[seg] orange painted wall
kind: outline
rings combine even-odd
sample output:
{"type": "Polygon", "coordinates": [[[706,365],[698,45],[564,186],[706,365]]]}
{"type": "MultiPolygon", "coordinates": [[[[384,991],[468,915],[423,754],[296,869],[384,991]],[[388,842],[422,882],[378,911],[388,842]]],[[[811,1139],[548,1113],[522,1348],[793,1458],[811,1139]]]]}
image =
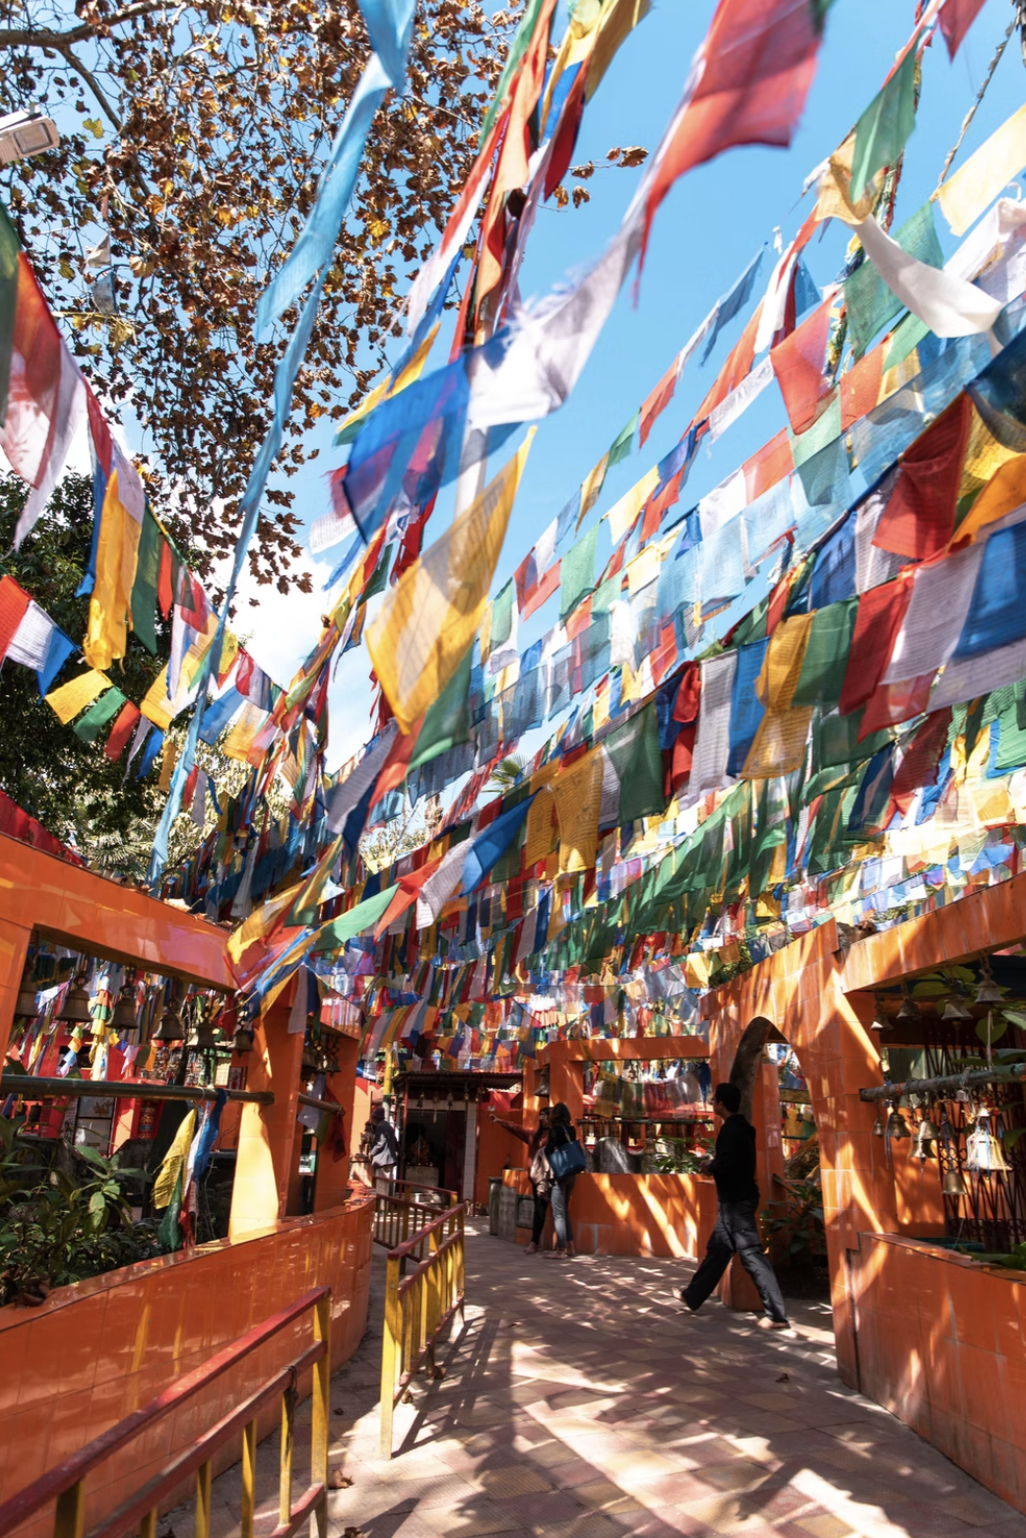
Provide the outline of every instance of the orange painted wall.
{"type": "MultiPolygon", "coordinates": [[[[709,1177],[681,1175],[581,1174],[575,1181],[569,1208],[576,1249],[581,1253],[607,1255],[642,1255],[695,1260],[700,1253],[701,1234],[710,1231],[715,1221],[716,1203],[714,1182],[709,1177]]],[[[503,1183],[529,1196],[530,1184],[525,1173],[510,1170],[503,1183]]],[[[524,1230],[518,1237],[527,1239],[524,1230]]]]}
{"type": "Polygon", "coordinates": [[[857,1251],[849,1253],[862,1391],[890,1410],[960,1466],[1009,1503],[1026,1512],[1026,1275],[981,1266],[967,1257],[895,1235],[862,1234],[857,1251]]]}
{"type": "MultiPolygon", "coordinates": [[[[502,1176],[505,1165],[514,1170],[526,1171],[528,1160],[528,1146],[497,1123],[491,1123],[487,1108],[481,1108],[478,1119],[478,1155],[474,1191],[474,1203],[487,1206],[489,1194],[489,1178],[502,1176]]],[[[520,1111],[503,1112],[503,1119],[520,1124],[524,1113],[520,1111]]],[[[530,1191],[529,1182],[524,1189],[530,1191]]],[[[529,1116],[528,1121],[536,1120],[529,1116]]]]}
{"type": "MultiPolygon", "coordinates": [[[[55,1291],[41,1308],[30,1310],[10,1306],[0,1311],[0,1500],[6,1499],[213,1354],[314,1286],[332,1287],[332,1364],[338,1366],[352,1355],[364,1332],[370,1278],[373,1195],[363,1192],[332,1212],[285,1222],[271,1232],[203,1246],[189,1255],[166,1256],[55,1291]]],[[[87,1528],[158,1471],[175,1454],[311,1340],[311,1325],[304,1323],[283,1334],[275,1347],[243,1364],[96,1473],[87,1486],[87,1528]]],[[[51,1516],[19,1531],[19,1538],[51,1533],[51,1516]]],[[[226,1450],[222,1468],[239,1458],[238,1446],[226,1450]]],[[[260,1431],[269,1432],[277,1416],[270,1413],[260,1431]]]]}

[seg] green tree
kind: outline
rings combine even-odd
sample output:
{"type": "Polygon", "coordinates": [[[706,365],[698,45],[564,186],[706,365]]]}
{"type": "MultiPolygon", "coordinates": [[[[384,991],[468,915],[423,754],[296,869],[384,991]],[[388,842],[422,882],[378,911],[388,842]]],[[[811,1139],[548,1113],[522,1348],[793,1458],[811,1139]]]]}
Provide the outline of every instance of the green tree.
{"type": "MultiPolygon", "coordinates": [[[[88,746],[39,697],[36,672],[8,659],[0,677],[4,729],[0,736],[0,788],[58,838],[75,841],[87,853],[93,845],[99,864],[123,864],[127,846],[144,842],[158,817],[162,801],[155,772],[141,782],[133,774],[123,783],[126,750],[115,764],[103,753],[107,733],[88,746]]],[[[85,634],[89,598],[75,596],[89,558],[93,520],[93,491],[88,477],[69,473],[51,499],[48,509],[16,555],[10,549],[14,528],[27,495],[26,487],[12,474],[0,479],[0,572],[13,576],[75,643],[85,634]]],[[[125,659],[109,676],[128,698],[138,704],[167,659],[170,629],[158,616],[158,658],[152,657],[132,635],[125,659]]],[[[72,678],[81,664],[72,653],[60,675],[60,682],[72,678]]]]}

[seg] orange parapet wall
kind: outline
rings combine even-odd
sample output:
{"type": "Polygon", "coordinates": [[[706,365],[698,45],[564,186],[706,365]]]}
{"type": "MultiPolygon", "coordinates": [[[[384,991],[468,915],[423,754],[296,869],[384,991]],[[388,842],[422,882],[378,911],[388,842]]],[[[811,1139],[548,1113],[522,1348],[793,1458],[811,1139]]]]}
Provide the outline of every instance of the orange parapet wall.
{"type": "MultiPolygon", "coordinates": [[[[685,1175],[585,1174],[577,1176],[569,1204],[575,1247],[581,1254],[648,1256],[695,1260],[701,1254],[705,1236],[714,1226],[716,1214],[715,1186],[710,1177],[685,1175]]],[[[507,1170],[503,1182],[523,1195],[531,1195],[530,1183],[524,1170],[507,1170]]]]}
{"type": "MultiPolygon", "coordinates": [[[[39,1309],[0,1309],[1,1502],[158,1394],[171,1383],[314,1286],[331,1286],[331,1364],[335,1369],[352,1355],[364,1331],[371,1266],[373,1195],[358,1188],[359,1194],[331,1211],[278,1224],[269,1232],[205,1245],[192,1252],[166,1256],[55,1290],[39,1309]]],[[[209,1426],[309,1341],[309,1324],[305,1321],[214,1384],[182,1415],[162,1424],[155,1438],[133,1444],[106,1463],[87,1488],[86,1527],[90,1528],[194,1441],[197,1426],[209,1426]]],[[[16,1538],[49,1538],[54,1521],[51,1514],[20,1530],[16,1538]]],[[[270,1431],[281,1410],[272,1404],[260,1424],[261,1436],[270,1431]]],[[[223,1448],[225,1468],[239,1456],[235,1444],[223,1448]]]]}

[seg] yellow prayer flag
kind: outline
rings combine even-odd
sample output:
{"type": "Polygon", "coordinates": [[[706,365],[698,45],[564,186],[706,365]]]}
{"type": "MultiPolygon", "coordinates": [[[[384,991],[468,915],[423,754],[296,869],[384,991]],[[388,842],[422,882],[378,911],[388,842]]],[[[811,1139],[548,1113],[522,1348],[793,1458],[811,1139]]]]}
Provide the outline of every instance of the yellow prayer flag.
{"type": "Polygon", "coordinates": [[[611,537],[614,545],[618,545],[623,537],[635,523],[642,508],[649,497],[659,484],[659,474],[657,468],[651,468],[604,516],[609,522],[611,537]]]}
{"type": "Polygon", "coordinates": [[[570,16],[565,34],[551,69],[543,98],[540,118],[541,124],[541,137],[544,137],[555,89],[566,70],[582,64],[591,54],[603,13],[602,0],[581,0],[570,16]]]}
{"type": "Polygon", "coordinates": [[[856,137],[854,129],[829,159],[827,166],[819,182],[815,212],[818,223],[833,216],[848,224],[859,224],[873,211],[882,172],[877,172],[858,200],[853,204],[850,198],[850,184],[856,137]]]}
{"type": "Polygon", "coordinates": [[[477,633],[534,432],[532,428],[523,446],[442,537],[416,560],[387,595],[378,616],[367,632],[367,643],[376,674],[401,730],[407,734],[448,683],[477,633]]]}
{"type": "Polygon", "coordinates": [[[814,615],[810,613],[786,618],[774,630],[756,685],[756,694],[766,707],[767,712],[758,729],[742,771],[743,779],[757,779],[781,776],[792,772],[802,764],[813,707],[791,708],[791,700],[800,675],[814,615]]]}
{"type": "Polygon", "coordinates": [[[75,678],[46,696],[46,700],[63,724],[67,724],[111,685],[111,681],[102,671],[94,669],[75,678]]]}
{"type": "Polygon", "coordinates": [[[164,792],[169,791],[173,773],[178,756],[178,750],[174,742],[169,739],[164,742],[161,769],[157,788],[164,792]]]}
{"type": "Polygon", "coordinates": [[[102,508],[96,558],[96,574],[90,602],[86,638],[83,646],[87,659],[94,667],[107,668],[115,660],[124,656],[127,645],[127,625],[136,570],[141,529],[141,515],[138,521],[134,511],[126,506],[119,492],[119,470],[113,467],[109,476],[102,508]]]}
{"type": "Polygon", "coordinates": [[[252,702],[247,700],[226,739],[221,750],[225,756],[244,763],[247,759],[247,754],[254,737],[267,719],[268,714],[252,702]]]}
{"type": "Polygon", "coordinates": [[[197,1114],[195,1110],[190,1110],[183,1119],[165,1156],[155,1181],[153,1191],[153,1206],[159,1210],[167,1207],[173,1197],[177,1179],[185,1164],[196,1128],[197,1114]]]}
{"type": "Polygon", "coordinates": [[[577,520],[578,529],[587,514],[595,504],[601,492],[608,464],[609,456],[607,452],[588,474],[582,483],[580,497],[580,507],[577,520]]]}
{"type": "Polygon", "coordinates": [[[620,46],[630,33],[650,11],[650,0],[606,0],[591,56],[585,88],[585,100],[590,101],[620,46]]]}
{"type": "Polygon", "coordinates": [[[943,213],[953,233],[957,235],[963,234],[1005,187],[1026,165],[1026,105],[1019,109],[949,178],[936,195],[943,213]]]}
{"type": "Polygon", "coordinates": [[[589,869],[595,864],[602,790],[603,769],[602,748],[594,749],[553,779],[550,786],[556,805],[560,831],[560,875],[589,869]]]}
{"type": "Polygon", "coordinates": [[[788,709],[800,675],[814,614],[807,613],[792,616],[781,621],[773,632],[756,686],[756,694],[769,710],[788,709]]]}
{"type": "Polygon", "coordinates": [[[959,526],[954,537],[960,541],[968,535],[975,536],[983,529],[1022,505],[1026,498],[1026,453],[1013,457],[1000,466],[978,497],[966,517],[959,526]]]}
{"type": "Polygon", "coordinates": [[[174,714],[173,706],[167,694],[168,668],[166,665],[151,685],[140,705],[141,714],[162,731],[166,731],[170,724],[174,714]]]}

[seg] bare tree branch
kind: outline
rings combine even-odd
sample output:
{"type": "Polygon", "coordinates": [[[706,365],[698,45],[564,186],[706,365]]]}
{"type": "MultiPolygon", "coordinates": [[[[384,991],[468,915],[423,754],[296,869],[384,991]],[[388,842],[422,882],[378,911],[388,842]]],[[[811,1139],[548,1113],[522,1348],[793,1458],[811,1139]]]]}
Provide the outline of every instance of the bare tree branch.
{"type": "Polygon", "coordinates": [[[109,100],[93,73],[79,60],[69,45],[65,44],[55,45],[56,49],[87,84],[116,132],[121,133],[123,125],[109,100]]]}
{"type": "Polygon", "coordinates": [[[100,25],[87,22],[63,32],[28,27],[20,28],[0,28],[0,47],[20,47],[49,48],[63,53],[66,46],[101,37],[106,29],[143,17],[165,8],[165,0],[140,0],[139,4],[131,5],[109,17],[104,17],[100,25]]]}

